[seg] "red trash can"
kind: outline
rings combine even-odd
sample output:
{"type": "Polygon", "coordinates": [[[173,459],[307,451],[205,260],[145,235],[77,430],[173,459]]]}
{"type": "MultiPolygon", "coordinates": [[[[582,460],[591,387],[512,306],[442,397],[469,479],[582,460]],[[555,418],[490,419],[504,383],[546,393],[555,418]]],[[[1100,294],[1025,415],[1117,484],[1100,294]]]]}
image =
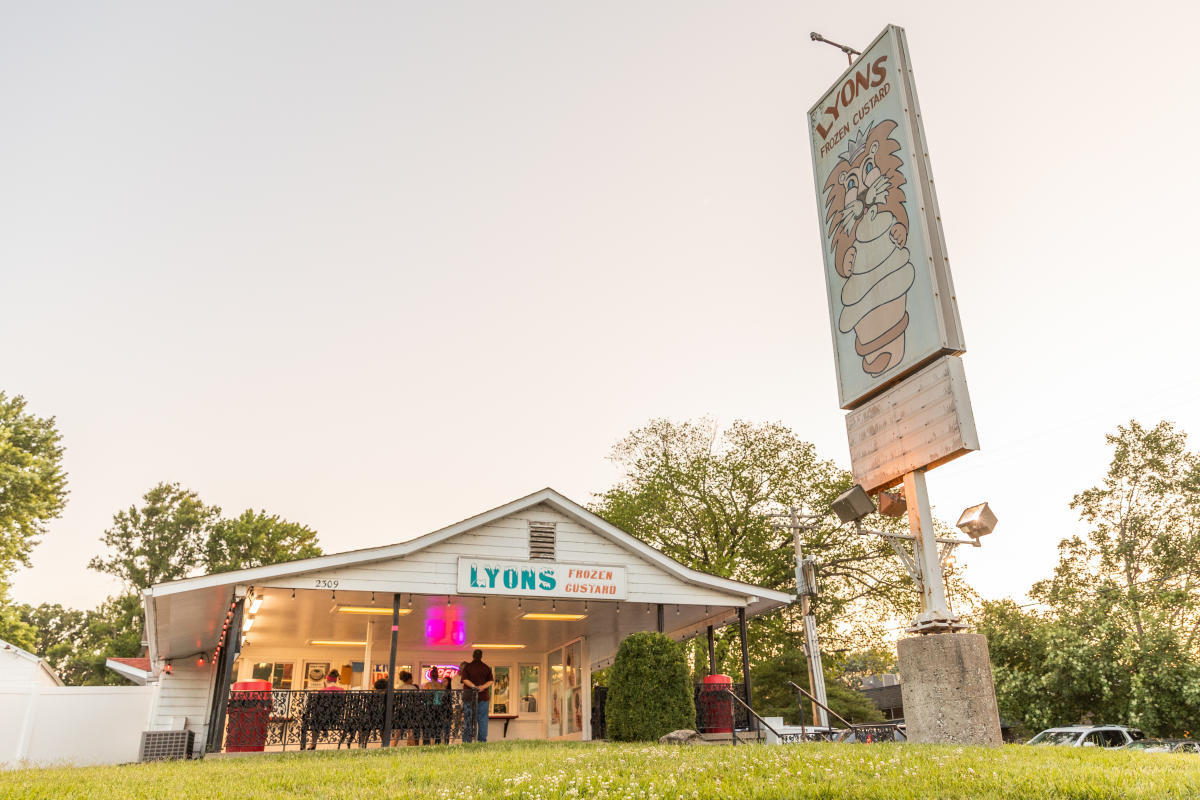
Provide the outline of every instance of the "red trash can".
{"type": "Polygon", "coordinates": [[[726,690],[731,689],[733,682],[729,675],[715,674],[704,677],[700,695],[701,713],[704,721],[701,727],[701,733],[731,733],[733,729],[733,715],[732,700],[726,690]]]}
{"type": "Polygon", "coordinates": [[[264,750],[272,705],[271,681],[263,680],[248,680],[234,683],[231,688],[231,695],[227,706],[226,752],[260,752],[264,750]]]}

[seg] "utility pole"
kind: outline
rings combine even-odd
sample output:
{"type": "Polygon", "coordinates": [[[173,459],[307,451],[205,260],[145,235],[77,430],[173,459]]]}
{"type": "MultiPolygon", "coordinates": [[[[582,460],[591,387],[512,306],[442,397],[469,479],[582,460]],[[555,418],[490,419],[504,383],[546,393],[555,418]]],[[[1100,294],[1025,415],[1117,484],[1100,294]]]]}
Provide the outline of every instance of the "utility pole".
{"type": "Polygon", "coordinates": [[[789,527],[792,531],[796,560],[795,573],[797,592],[800,598],[805,637],[805,650],[812,693],[818,700],[813,709],[813,725],[829,728],[828,715],[823,706],[828,705],[815,618],[813,614],[812,599],[817,595],[815,559],[803,558],[801,532],[815,523],[819,518],[806,516],[807,524],[803,523],[798,509],[792,506],[789,510],[789,527]]]}

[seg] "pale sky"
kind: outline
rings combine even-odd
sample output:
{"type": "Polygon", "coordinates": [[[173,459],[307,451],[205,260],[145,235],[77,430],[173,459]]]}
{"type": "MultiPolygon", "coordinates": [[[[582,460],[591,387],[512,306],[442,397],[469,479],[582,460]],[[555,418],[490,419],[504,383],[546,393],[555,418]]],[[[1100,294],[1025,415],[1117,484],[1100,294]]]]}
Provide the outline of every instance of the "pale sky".
{"type": "Polygon", "coordinates": [[[651,418],[781,421],[849,467],[843,415],[838,406],[805,113],[847,65],[841,52],[809,41],[809,31],[864,48],[889,21],[907,30],[968,351],[963,357],[983,449],[928,475],[935,513],[953,523],[962,507],[988,499],[1001,519],[981,550],[962,550],[968,578],[985,597],[1020,596],[1051,572],[1060,538],[1083,530],[1068,505],[1073,494],[1101,480],[1110,456],[1103,437],[1123,421],[1173,419],[1200,443],[1195,304],[1200,296],[1196,167],[1189,139],[1200,127],[1193,43],[1200,15],[1194,4],[972,3],[568,2],[287,3],[3,3],[0,7],[0,336],[0,388],[59,421],[70,479],[70,504],[15,581],[15,600],[91,607],[119,587],[86,567],[112,517],[159,481],[178,481],[233,514],[254,506],[315,527],[327,552],[403,541],[549,485],[582,503],[614,482],[610,445],[651,418]]]}

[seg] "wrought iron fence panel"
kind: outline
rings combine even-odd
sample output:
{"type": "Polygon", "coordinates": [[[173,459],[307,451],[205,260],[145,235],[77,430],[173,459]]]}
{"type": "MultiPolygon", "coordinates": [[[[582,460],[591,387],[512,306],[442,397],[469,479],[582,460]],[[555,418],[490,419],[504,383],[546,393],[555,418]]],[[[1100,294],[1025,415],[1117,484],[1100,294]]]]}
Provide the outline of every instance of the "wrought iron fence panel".
{"type": "Polygon", "coordinates": [[[888,742],[906,742],[906,732],[897,724],[889,724],[867,725],[856,724],[841,740],[847,742],[867,743],[888,742]]]}
{"type": "MultiPolygon", "coordinates": [[[[254,750],[270,747],[312,749],[322,744],[361,746],[382,741],[386,719],[386,694],[376,691],[271,690],[267,691],[232,691],[229,698],[225,743],[226,752],[254,750]]],[[[392,715],[393,743],[408,741],[435,744],[463,738],[462,690],[395,690],[392,715]]]]}

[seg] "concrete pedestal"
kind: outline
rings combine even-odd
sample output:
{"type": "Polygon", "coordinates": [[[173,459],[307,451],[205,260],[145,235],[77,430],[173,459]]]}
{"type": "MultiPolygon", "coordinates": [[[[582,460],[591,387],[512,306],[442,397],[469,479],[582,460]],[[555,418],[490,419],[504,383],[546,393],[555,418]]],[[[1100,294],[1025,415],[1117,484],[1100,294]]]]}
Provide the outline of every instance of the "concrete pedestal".
{"type": "Polygon", "coordinates": [[[916,743],[947,743],[981,745],[1000,745],[1002,740],[986,637],[979,634],[946,633],[912,637],[898,642],[898,656],[904,712],[908,741],[916,743]]]}

